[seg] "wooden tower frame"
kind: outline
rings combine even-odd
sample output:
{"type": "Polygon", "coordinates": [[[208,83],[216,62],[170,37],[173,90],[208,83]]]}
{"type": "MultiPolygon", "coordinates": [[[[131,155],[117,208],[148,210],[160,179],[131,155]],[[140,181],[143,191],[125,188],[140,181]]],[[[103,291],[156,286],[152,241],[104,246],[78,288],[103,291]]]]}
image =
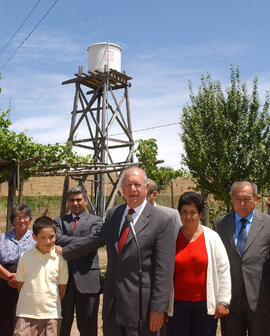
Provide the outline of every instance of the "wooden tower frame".
{"type": "MultiPolygon", "coordinates": [[[[122,171],[133,162],[134,140],[133,142],[130,112],[130,108],[128,90],[131,85],[130,80],[133,79],[125,74],[112,69],[108,70],[105,65],[105,72],[96,71],[86,74],[82,72],[82,67],[79,67],[78,73],[75,78],[62,82],[63,85],[75,83],[75,94],[71,119],[70,131],[68,140],[73,146],[88,150],[92,157],[92,161],[95,165],[95,171],[102,167],[99,174],[93,173],[94,177],[93,181],[94,185],[95,205],[90,201],[89,207],[90,211],[100,216],[104,216],[105,212],[112,206],[119,189],[120,180],[122,171]],[[120,162],[116,162],[113,156],[113,152],[120,149],[125,158],[120,162]],[[113,185],[112,189],[108,197],[106,197],[106,178],[113,185]],[[84,134],[78,139],[76,133],[78,133],[84,126],[84,134]],[[111,135],[111,131],[117,129],[119,133],[111,135]],[[117,167],[118,163],[122,168],[117,167]],[[104,169],[104,164],[107,169],[104,169]]],[[[63,193],[62,214],[64,211],[66,200],[64,196],[68,188],[68,177],[66,177],[63,193]]],[[[87,177],[85,174],[84,178],[80,177],[80,183],[82,186],[87,177]]],[[[92,175],[90,170],[88,175],[92,175]]]]}

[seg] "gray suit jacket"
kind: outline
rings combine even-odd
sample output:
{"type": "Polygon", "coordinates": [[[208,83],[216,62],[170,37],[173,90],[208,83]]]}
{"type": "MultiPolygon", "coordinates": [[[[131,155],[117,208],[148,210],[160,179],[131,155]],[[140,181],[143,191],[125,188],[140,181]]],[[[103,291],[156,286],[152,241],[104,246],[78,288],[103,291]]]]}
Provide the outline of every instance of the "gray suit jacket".
{"type": "Polygon", "coordinates": [[[243,256],[241,257],[235,244],[235,233],[234,212],[230,213],[218,218],[214,224],[214,228],[219,234],[225,246],[230,261],[230,265],[232,282],[232,293],[231,310],[236,313],[240,312],[242,300],[243,286],[245,286],[249,306],[252,311],[270,313],[270,260],[269,256],[270,250],[270,216],[264,214],[255,210],[243,256]]]}
{"type": "Polygon", "coordinates": [[[88,244],[88,241],[82,237],[89,237],[96,229],[102,225],[102,218],[95,216],[84,211],[80,216],[80,219],[73,234],[73,219],[71,214],[61,217],[55,218],[56,228],[56,235],[57,237],[56,244],[62,246],[62,252],[63,256],[68,262],[69,272],[73,274],[75,285],[79,292],[84,293],[98,293],[100,290],[100,277],[99,264],[97,250],[88,251],[87,253],[79,251],[88,244]]]}
{"type": "MultiPolygon", "coordinates": [[[[149,311],[154,311],[165,312],[168,306],[174,267],[175,247],[174,240],[175,242],[172,220],[166,213],[152,206],[148,201],[145,207],[137,221],[134,227],[136,232],[142,255],[142,263],[143,273],[142,277],[143,311],[143,317],[145,321],[149,319],[149,311]]],[[[131,233],[129,235],[120,255],[117,250],[119,230],[121,219],[126,205],[124,204],[109,210],[103,230],[103,234],[106,240],[108,259],[108,266],[104,286],[103,317],[104,321],[109,316],[113,303],[115,304],[116,318],[118,324],[128,327],[138,327],[139,315],[139,292],[138,269],[138,255],[135,241],[131,233]]]]}
{"type": "Polygon", "coordinates": [[[175,237],[177,238],[179,230],[182,225],[180,217],[179,212],[175,209],[168,207],[157,204],[155,205],[160,209],[164,211],[171,217],[173,221],[173,225],[175,233],[175,237]]]}

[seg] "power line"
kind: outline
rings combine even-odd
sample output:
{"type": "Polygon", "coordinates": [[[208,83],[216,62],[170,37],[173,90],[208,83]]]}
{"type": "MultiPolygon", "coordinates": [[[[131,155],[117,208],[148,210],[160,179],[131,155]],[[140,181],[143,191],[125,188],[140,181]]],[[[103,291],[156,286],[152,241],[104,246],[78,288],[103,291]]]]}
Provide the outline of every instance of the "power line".
{"type": "Polygon", "coordinates": [[[55,0],[55,1],[52,5],[43,16],[37,24],[33,29],[26,37],[13,53],[11,55],[3,65],[1,66],[0,71],[6,66],[6,65],[14,56],[22,46],[25,42],[31,35],[41,23],[49,13],[58,1],[59,0],[55,0]]]}
{"type": "MultiPolygon", "coordinates": [[[[134,130],[133,129],[132,133],[137,132],[149,130],[160,128],[176,125],[180,124],[180,122],[174,122],[176,123],[172,123],[160,125],[147,128],[134,130]]],[[[111,136],[121,135],[125,134],[124,131],[123,133],[111,134],[111,136]]]]}
{"type": "MultiPolygon", "coordinates": [[[[179,125],[181,123],[179,122],[176,122],[172,123],[166,124],[155,126],[148,128],[133,130],[132,133],[137,132],[149,130],[154,129],[166,127],[175,125],[179,125]]],[[[123,132],[123,133],[112,134],[109,136],[113,136],[127,134],[123,132]]],[[[62,144],[66,144],[64,143],[59,143],[62,144]]]]}
{"type": "Polygon", "coordinates": [[[8,41],[0,51],[0,56],[3,52],[3,51],[7,48],[10,43],[21,29],[24,24],[30,16],[41,0],[38,0],[31,10],[30,11],[22,23],[16,31],[11,37],[8,41]]]}

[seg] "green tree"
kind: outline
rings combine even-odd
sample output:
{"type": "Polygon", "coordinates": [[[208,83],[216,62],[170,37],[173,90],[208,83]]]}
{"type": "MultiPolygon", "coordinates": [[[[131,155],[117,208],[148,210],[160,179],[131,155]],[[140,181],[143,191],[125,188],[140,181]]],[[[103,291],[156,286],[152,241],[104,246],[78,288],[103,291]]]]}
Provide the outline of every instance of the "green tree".
{"type": "MultiPolygon", "coordinates": [[[[77,164],[81,162],[88,162],[91,157],[84,157],[74,154],[70,149],[70,144],[62,145],[58,144],[52,145],[43,145],[35,142],[23,132],[19,133],[10,130],[11,122],[9,119],[9,110],[2,112],[0,111],[0,158],[9,162],[8,166],[1,166],[0,183],[7,181],[9,182],[8,189],[7,229],[8,231],[11,227],[9,220],[9,216],[11,209],[15,206],[16,180],[16,175],[19,170],[20,183],[20,187],[23,187],[23,182],[32,176],[36,173],[41,172],[53,163],[71,165],[77,164]],[[28,162],[33,159],[35,161],[28,162]]],[[[20,188],[19,195],[20,201],[22,198],[22,188],[20,188]]]]}
{"type": "Polygon", "coordinates": [[[158,146],[155,139],[151,138],[150,139],[144,140],[140,139],[135,142],[137,142],[137,146],[135,150],[135,153],[139,161],[142,162],[142,167],[145,171],[148,177],[156,182],[160,186],[165,186],[169,184],[171,180],[175,179],[179,176],[183,176],[184,172],[181,170],[174,170],[170,167],[157,167],[158,146]]]}
{"type": "Polygon", "coordinates": [[[230,203],[228,192],[232,183],[238,180],[250,180],[257,183],[261,192],[269,190],[270,176],[270,135],[269,131],[270,125],[270,119],[268,114],[269,106],[269,97],[267,93],[263,106],[260,104],[257,85],[257,77],[253,80],[252,95],[248,95],[246,83],[240,80],[240,72],[238,68],[231,67],[231,85],[223,92],[220,82],[212,80],[210,74],[201,77],[201,82],[197,94],[193,94],[192,84],[189,83],[191,103],[184,107],[181,121],[182,131],[182,139],[185,150],[183,157],[183,162],[188,168],[199,189],[209,194],[213,194],[215,199],[223,201],[229,209],[230,203]]]}
{"type": "MultiPolygon", "coordinates": [[[[20,175],[21,181],[26,180],[31,177],[34,173],[43,171],[47,167],[54,163],[63,163],[72,165],[72,164],[80,162],[86,162],[90,158],[80,156],[70,151],[70,145],[61,145],[57,143],[53,145],[50,144],[46,145],[40,144],[33,141],[32,137],[28,137],[24,132],[17,133],[10,130],[11,122],[8,118],[9,111],[0,112],[0,158],[7,160],[15,164],[22,161],[34,158],[38,158],[30,164],[22,164],[20,167],[20,175]]],[[[10,172],[9,168],[1,171],[0,182],[1,183],[9,180],[10,172]]]]}

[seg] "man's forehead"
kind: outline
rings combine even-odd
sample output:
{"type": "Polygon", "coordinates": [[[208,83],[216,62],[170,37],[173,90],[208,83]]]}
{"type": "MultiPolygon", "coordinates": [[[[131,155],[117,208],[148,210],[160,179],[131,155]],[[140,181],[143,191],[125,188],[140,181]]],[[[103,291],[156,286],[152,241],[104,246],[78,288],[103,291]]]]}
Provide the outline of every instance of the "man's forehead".
{"type": "Polygon", "coordinates": [[[140,180],[143,181],[144,179],[144,178],[143,174],[136,171],[129,173],[125,176],[124,182],[127,183],[125,182],[130,182],[136,180],[136,181],[140,180]]]}
{"type": "Polygon", "coordinates": [[[84,195],[81,193],[77,194],[70,194],[68,199],[70,200],[73,199],[79,199],[83,198],[84,200],[84,195]]]}

